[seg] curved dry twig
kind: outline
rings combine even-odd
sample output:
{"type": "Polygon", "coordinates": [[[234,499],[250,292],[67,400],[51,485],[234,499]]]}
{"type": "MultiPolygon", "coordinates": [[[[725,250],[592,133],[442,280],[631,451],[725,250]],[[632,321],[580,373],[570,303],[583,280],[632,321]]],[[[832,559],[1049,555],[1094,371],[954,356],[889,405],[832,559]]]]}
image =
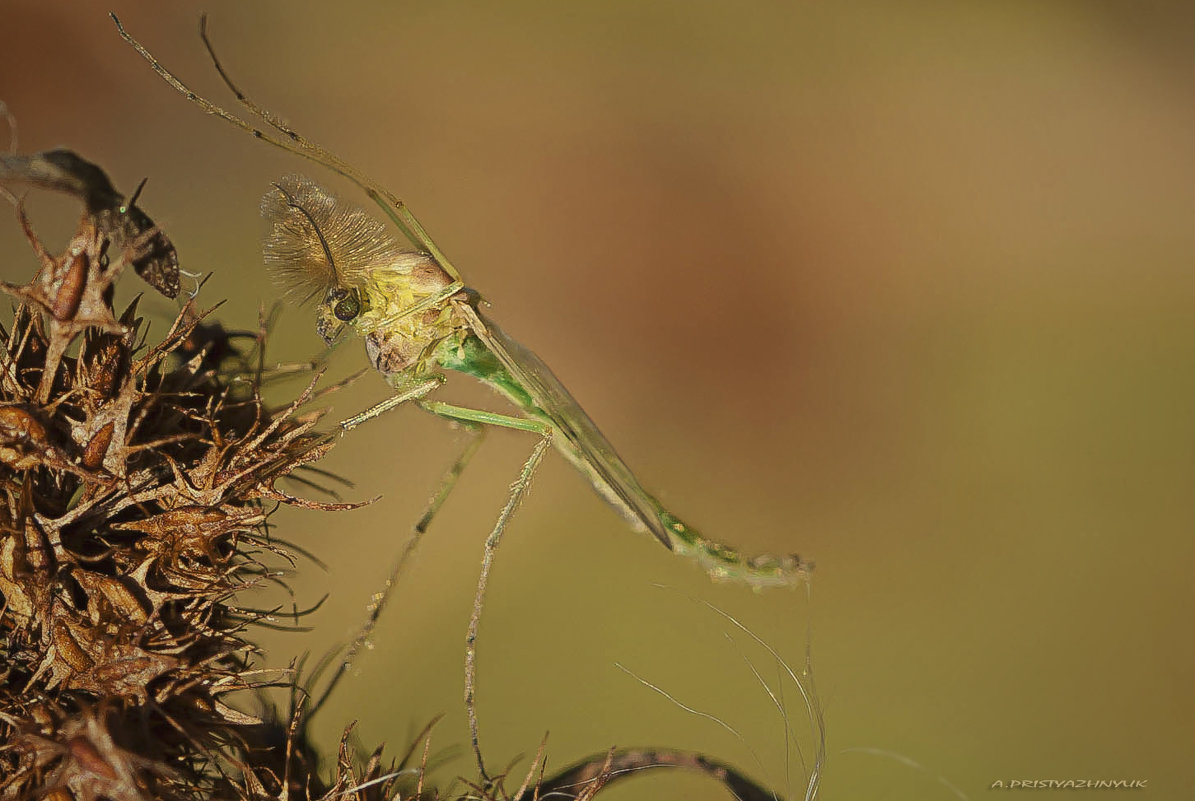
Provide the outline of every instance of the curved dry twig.
{"type": "Polygon", "coordinates": [[[782,801],[776,793],[761,786],[729,766],[697,752],[654,748],[628,748],[597,754],[573,765],[516,796],[512,801],[531,801],[535,799],[589,799],[613,783],[653,768],[675,768],[689,770],[704,774],[721,783],[740,801],[782,801]]]}

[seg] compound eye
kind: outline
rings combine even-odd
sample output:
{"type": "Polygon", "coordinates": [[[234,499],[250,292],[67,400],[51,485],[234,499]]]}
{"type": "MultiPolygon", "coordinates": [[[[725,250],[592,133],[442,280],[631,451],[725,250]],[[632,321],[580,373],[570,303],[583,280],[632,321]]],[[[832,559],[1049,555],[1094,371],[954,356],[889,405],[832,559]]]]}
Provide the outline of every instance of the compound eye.
{"type": "Polygon", "coordinates": [[[359,315],[361,308],[361,304],[355,293],[351,293],[346,296],[335,303],[332,310],[335,317],[342,322],[349,322],[359,315]]]}

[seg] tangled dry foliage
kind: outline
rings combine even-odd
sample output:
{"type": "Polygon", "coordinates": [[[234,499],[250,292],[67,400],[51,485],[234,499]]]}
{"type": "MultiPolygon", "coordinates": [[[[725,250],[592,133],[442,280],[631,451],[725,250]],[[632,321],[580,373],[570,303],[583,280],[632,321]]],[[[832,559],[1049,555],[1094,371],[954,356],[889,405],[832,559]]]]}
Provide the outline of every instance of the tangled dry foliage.
{"type": "MultiPolygon", "coordinates": [[[[178,293],[177,256],[165,235],[130,201],[126,204],[98,168],[63,150],[27,157],[0,157],[0,180],[75,193],[86,207],[76,232],[61,255],[47,253],[18,205],[17,217],[41,265],[27,285],[0,284],[16,302],[11,323],[0,329],[0,775],[0,799],[49,798],[59,801],[171,799],[343,799],[440,798],[438,790],[423,787],[429,740],[424,731],[401,759],[383,761],[381,748],[363,755],[350,746],[350,724],[324,772],[305,735],[302,694],[293,671],[269,678],[254,666],[253,626],[266,614],[237,606],[237,597],[296,561],[266,528],[270,512],[281,503],[332,510],[353,505],[307,501],[279,489],[275,483],[324,456],[335,440],[315,428],[324,412],[305,410],[316,395],[314,377],[291,403],[272,409],[262,399],[264,333],[257,334],[250,359],[217,322],[187,303],[160,340],[150,343],[136,299],[117,316],[111,287],[130,267],[168,297],[178,293]],[[280,685],[292,688],[291,709],[258,718],[233,708],[232,692],[266,707],[260,689],[280,685]]],[[[515,792],[502,781],[463,784],[465,797],[486,799],[591,798],[616,779],[654,767],[686,768],[710,775],[742,799],[776,798],[727,767],[696,754],[660,749],[606,751],[545,779],[542,751],[515,792]]]]}

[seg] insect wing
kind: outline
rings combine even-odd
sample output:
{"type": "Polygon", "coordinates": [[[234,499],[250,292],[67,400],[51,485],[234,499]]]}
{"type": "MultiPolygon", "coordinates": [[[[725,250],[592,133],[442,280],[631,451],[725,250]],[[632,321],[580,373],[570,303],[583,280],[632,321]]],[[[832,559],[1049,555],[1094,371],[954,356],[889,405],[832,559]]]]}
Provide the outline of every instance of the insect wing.
{"type": "Polygon", "coordinates": [[[538,407],[549,416],[553,424],[568,441],[579,460],[578,467],[585,471],[604,496],[619,509],[632,525],[649,531],[671,550],[673,546],[668,532],[658,514],[658,505],[642,487],[631,471],[596,425],[542,359],[503,332],[501,328],[472,307],[465,307],[472,331],[498,359],[510,374],[526,391],[538,407]]]}

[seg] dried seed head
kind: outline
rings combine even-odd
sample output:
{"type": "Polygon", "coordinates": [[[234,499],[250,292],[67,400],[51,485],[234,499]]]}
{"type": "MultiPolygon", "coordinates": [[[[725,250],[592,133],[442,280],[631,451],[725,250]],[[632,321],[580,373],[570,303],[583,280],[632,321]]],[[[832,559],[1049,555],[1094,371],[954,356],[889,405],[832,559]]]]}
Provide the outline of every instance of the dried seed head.
{"type": "MultiPolygon", "coordinates": [[[[232,788],[215,767],[252,766],[258,758],[240,746],[261,723],[221,700],[230,692],[255,688],[263,679],[244,671],[254,647],[245,638],[246,615],[230,607],[232,597],[276,571],[257,560],[284,553],[262,535],[269,502],[300,502],[277,489],[274,482],[323,455],[331,442],[314,429],[321,414],[299,412],[310,391],[275,415],[261,403],[259,362],[227,344],[216,348],[210,334],[224,330],[187,306],[158,343],[142,344],[135,304],[117,315],[109,289],[126,266],[145,267],[145,249],[112,247],[114,219],[103,207],[86,212],[64,255],[50,255],[25,225],[42,265],[29,284],[0,286],[19,301],[11,323],[0,332],[0,703],[0,799],[58,795],[65,799],[193,798],[232,788]]],[[[157,278],[166,294],[173,288],[169,264],[157,278]]]]}

